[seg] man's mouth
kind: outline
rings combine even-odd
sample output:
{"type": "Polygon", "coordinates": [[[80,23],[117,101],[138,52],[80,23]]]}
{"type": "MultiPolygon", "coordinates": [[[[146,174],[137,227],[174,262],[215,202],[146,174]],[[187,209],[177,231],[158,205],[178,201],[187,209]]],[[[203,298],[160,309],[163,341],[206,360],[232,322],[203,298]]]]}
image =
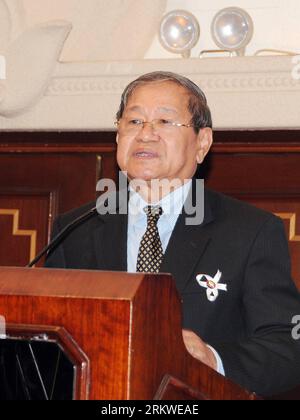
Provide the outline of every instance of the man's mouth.
{"type": "Polygon", "coordinates": [[[156,152],[148,151],[139,151],[134,153],[134,157],[138,158],[139,159],[149,159],[158,158],[158,154],[156,152]]]}

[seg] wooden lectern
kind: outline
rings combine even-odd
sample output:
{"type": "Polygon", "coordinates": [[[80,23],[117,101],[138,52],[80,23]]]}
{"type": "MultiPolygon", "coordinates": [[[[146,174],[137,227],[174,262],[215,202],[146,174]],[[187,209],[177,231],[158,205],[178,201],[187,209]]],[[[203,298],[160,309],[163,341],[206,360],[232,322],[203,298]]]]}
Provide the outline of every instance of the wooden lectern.
{"type": "Polygon", "coordinates": [[[249,393],[216,373],[190,356],[184,346],[181,330],[181,308],[174,282],[170,275],[150,275],[115,272],[46,269],[0,268],[0,317],[7,336],[21,334],[25,336],[34,335],[42,340],[55,337],[60,346],[64,348],[76,368],[76,377],[73,398],[106,400],[163,399],[199,400],[208,399],[255,399],[254,395],[249,393]]]}

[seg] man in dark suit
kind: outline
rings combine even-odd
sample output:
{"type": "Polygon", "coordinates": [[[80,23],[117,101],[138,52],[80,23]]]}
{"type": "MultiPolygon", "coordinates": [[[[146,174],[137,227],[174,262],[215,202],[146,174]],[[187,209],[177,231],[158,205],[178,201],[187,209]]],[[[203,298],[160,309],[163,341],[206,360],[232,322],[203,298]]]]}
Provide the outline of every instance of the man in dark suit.
{"type": "MultiPolygon", "coordinates": [[[[124,91],[117,117],[118,132],[117,139],[118,146],[117,159],[121,170],[126,173],[130,182],[128,208],[128,213],[119,212],[122,193],[117,193],[116,211],[105,214],[103,205],[99,204],[98,211],[78,226],[48,255],[46,266],[53,267],[126,271],[169,272],[174,276],[183,307],[183,338],[189,352],[196,358],[246,388],[264,396],[280,393],[300,384],[300,343],[292,338],[292,319],[300,313],[300,298],[290,275],[290,264],[287,243],[282,222],[271,214],[207,189],[200,198],[197,194],[198,181],[195,177],[197,166],[202,163],[212,144],[212,120],[204,94],[193,82],[181,76],[165,72],[155,72],[141,77],[130,84],[124,91]],[[204,217],[196,223],[188,223],[187,203],[193,203],[195,221],[197,211],[204,205],[204,217]],[[131,181],[141,180],[138,187],[131,181]]],[[[91,204],[57,218],[54,227],[54,235],[95,204],[91,204]]]]}

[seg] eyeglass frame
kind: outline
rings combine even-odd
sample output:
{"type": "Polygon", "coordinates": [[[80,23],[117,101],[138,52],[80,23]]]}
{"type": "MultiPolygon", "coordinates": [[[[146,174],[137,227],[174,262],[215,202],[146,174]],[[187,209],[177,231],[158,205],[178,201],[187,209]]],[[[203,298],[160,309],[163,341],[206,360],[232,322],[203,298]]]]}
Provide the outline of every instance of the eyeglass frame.
{"type": "MultiPolygon", "coordinates": [[[[132,120],[135,121],[139,121],[138,125],[137,123],[137,128],[142,129],[144,129],[144,124],[150,124],[153,130],[155,130],[153,124],[158,121],[165,121],[169,124],[167,125],[172,127],[176,127],[197,128],[202,128],[191,124],[177,123],[175,122],[166,120],[162,118],[163,119],[155,119],[151,121],[144,121],[137,118],[132,120]]],[[[114,124],[117,128],[120,125],[122,118],[120,119],[115,121],[114,124]]]]}

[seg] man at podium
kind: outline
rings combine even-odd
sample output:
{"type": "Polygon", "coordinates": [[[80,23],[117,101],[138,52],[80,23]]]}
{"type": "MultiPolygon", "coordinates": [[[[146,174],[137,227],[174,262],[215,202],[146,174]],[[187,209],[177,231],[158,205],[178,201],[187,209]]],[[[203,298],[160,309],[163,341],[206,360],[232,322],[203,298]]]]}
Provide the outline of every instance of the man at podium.
{"type": "MultiPolygon", "coordinates": [[[[143,272],[168,272],[172,274],[182,301],[184,342],[192,356],[249,390],[265,396],[282,392],[300,384],[300,342],[293,338],[293,318],[300,313],[300,297],[290,275],[290,263],[286,238],[281,220],[269,213],[202,187],[195,174],[210,149],[213,140],[211,115],[204,93],[190,79],[168,72],[154,72],[140,77],[125,88],[117,115],[117,161],[122,172],[127,174],[128,184],[124,190],[111,194],[106,201],[98,203],[97,210],[73,228],[47,256],[46,267],[143,272]],[[114,212],[107,201],[115,203],[114,212]]],[[[95,205],[91,203],[57,218],[53,231],[55,235],[95,205]]]]}

